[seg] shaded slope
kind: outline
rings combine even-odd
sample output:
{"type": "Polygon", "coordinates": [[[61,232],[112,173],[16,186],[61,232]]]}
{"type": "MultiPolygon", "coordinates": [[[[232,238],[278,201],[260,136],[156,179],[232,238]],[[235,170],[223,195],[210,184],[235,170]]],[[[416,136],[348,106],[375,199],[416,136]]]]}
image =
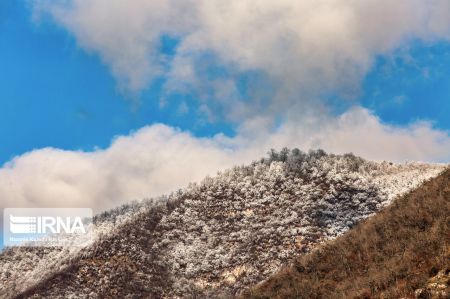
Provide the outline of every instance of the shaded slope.
{"type": "MultiPolygon", "coordinates": [[[[396,200],[387,208],[376,215],[364,221],[341,237],[315,250],[310,254],[299,257],[294,266],[284,269],[254,289],[245,292],[241,298],[414,298],[417,294],[420,298],[439,298],[439,293],[431,290],[418,290],[425,288],[428,280],[432,282],[437,279],[430,276],[443,277],[450,269],[450,168],[438,177],[427,182],[423,186],[396,200]]],[[[447,286],[443,284],[434,287],[442,288],[441,297],[450,298],[447,276],[447,286]]]]}

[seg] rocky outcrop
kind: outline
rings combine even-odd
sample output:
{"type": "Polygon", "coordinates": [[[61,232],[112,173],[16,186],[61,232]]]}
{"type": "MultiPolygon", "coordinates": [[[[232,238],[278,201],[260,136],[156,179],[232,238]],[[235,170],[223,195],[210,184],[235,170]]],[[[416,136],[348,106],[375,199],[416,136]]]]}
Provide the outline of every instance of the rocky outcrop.
{"type": "Polygon", "coordinates": [[[427,284],[424,288],[418,289],[415,292],[416,298],[423,299],[442,299],[450,297],[450,269],[440,271],[434,276],[430,278],[427,284]]]}

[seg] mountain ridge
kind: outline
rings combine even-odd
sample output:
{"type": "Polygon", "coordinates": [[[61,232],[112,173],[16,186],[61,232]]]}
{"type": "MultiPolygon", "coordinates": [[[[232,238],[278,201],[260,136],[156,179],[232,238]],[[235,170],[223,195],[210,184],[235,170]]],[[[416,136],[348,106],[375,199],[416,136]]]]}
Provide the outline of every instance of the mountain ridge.
{"type": "Polygon", "coordinates": [[[97,240],[92,246],[77,251],[70,248],[62,248],[52,250],[15,248],[1,254],[0,294],[9,298],[46,297],[133,297],[169,298],[233,296],[248,287],[267,278],[291,260],[294,255],[306,253],[319,244],[339,236],[357,223],[383,208],[395,198],[441,172],[445,166],[415,163],[400,165],[384,162],[371,162],[352,155],[329,155],[322,151],[311,151],[307,154],[295,149],[291,151],[286,149],[279,152],[272,151],[269,158],[228,170],[166,197],[125,206],[96,217],[97,229],[97,240]],[[21,260],[19,266],[14,260],[21,260]]]}

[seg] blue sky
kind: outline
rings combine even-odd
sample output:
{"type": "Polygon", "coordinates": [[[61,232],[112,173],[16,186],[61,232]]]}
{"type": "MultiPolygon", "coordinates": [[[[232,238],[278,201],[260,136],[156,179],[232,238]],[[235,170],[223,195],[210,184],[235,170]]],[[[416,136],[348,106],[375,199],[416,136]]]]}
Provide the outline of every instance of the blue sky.
{"type": "Polygon", "coordinates": [[[233,0],[227,8],[212,0],[204,8],[202,2],[188,6],[180,2],[172,7],[159,7],[159,2],[128,3],[114,0],[106,8],[101,0],[70,0],[62,2],[5,0],[0,3],[0,164],[0,207],[23,206],[90,206],[100,211],[130,200],[169,192],[223,168],[257,159],[272,147],[297,146],[305,150],[317,146],[336,153],[352,151],[369,159],[398,161],[413,160],[448,162],[450,158],[450,11],[447,0],[436,0],[436,8],[422,2],[411,4],[380,0],[375,6],[355,5],[346,1],[336,1],[329,7],[307,1],[261,2],[258,12],[233,0]],[[5,165],[14,157],[18,157],[14,163],[5,165]]]}
{"type": "MultiPolygon", "coordinates": [[[[77,150],[91,150],[97,147],[102,148],[108,146],[115,135],[123,135],[149,124],[160,122],[183,128],[187,128],[196,134],[203,136],[210,136],[219,132],[232,134],[232,126],[225,123],[218,122],[206,124],[199,120],[198,115],[190,113],[186,114],[178,111],[180,102],[185,101],[189,106],[190,96],[173,96],[163,108],[158,101],[162,97],[161,78],[142,91],[138,99],[120,92],[115,81],[107,67],[101,62],[98,56],[86,52],[78,47],[73,36],[50,21],[37,23],[32,21],[30,8],[21,1],[10,1],[3,4],[0,32],[0,136],[4,141],[0,149],[0,163],[6,162],[15,156],[37,148],[48,147],[77,150]]],[[[163,50],[170,53],[170,40],[163,50]]]]}
{"type": "MultiPolygon", "coordinates": [[[[148,124],[160,122],[186,129],[199,136],[210,136],[221,131],[232,136],[234,123],[199,121],[199,116],[194,113],[184,114],[177,112],[180,101],[193,105],[189,95],[171,97],[166,107],[161,108],[159,103],[163,78],[155,81],[142,91],[137,104],[118,90],[117,83],[109,70],[96,55],[79,48],[73,35],[51,21],[33,22],[31,16],[31,8],[21,1],[7,1],[2,4],[2,19],[0,30],[0,136],[4,143],[0,148],[0,163],[4,163],[13,157],[34,149],[48,146],[76,150],[91,150],[96,147],[107,147],[115,135],[122,135],[148,124]]],[[[398,52],[394,58],[379,57],[374,68],[367,74],[358,100],[373,111],[385,122],[398,125],[408,124],[418,119],[431,120],[437,128],[450,129],[450,43],[428,44],[417,42],[410,46],[408,55],[398,52]]],[[[170,43],[162,50],[171,53],[170,43]]]]}
{"type": "Polygon", "coordinates": [[[375,111],[383,121],[400,125],[420,119],[432,120],[437,127],[449,130],[450,124],[450,46],[448,42],[429,45],[417,42],[411,45],[407,53],[399,53],[392,58],[387,59],[382,57],[378,58],[374,69],[366,76],[363,87],[364,92],[361,98],[363,105],[375,111]]]}

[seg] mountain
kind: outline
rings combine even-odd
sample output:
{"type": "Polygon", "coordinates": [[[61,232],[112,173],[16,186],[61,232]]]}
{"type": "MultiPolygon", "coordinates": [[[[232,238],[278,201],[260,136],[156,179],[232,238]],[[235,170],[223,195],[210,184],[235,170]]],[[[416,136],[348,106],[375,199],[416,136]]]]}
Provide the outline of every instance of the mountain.
{"type": "Polygon", "coordinates": [[[397,199],[388,207],[374,216],[362,222],[347,233],[333,241],[320,246],[307,255],[300,256],[295,262],[256,287],[244,293],[240,298],[404,298],[450,298],[450,168],[447,171],[413,191],[397,199]]]}
{"type": "Polygon", "coordinates": [[[0,254],[0,297],[7,298],[222,298],[231,297],[266,279],[291,262],[295,256],[306,254],[318,246],[343,234],[364,219],[380,211],[396,198],[419,186],[425,181],[436,176],[444,170],[446,166],[420,163],[395,164],[386,162],[370,162],[351,154],[341,155],[327,154],[321,150],[304,153],[296,149],[290,151],[285,149],[280,152],[271,151],[270,157],[248,165],[233,168],[165,197],[129,204],[95,217],[95,242],[84,248],[67,247],[61,248],[10,248],[0,254]]]}

